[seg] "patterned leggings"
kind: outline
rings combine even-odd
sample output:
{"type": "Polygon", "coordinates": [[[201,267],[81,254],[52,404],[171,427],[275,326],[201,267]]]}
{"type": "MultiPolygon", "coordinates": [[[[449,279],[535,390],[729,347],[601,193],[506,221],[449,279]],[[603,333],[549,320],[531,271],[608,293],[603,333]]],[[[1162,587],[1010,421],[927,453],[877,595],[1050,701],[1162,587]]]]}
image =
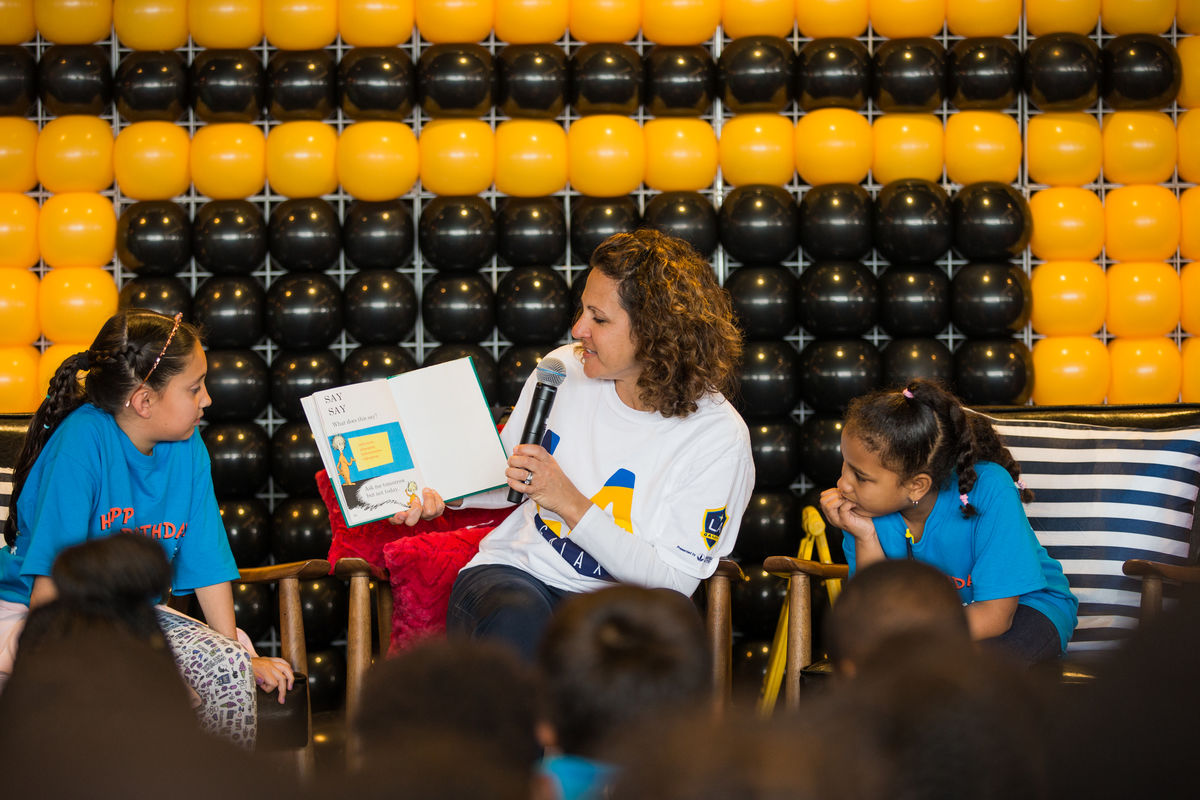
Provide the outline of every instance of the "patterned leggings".
{"type": "Polygon", "coordinates": [[[249,654],[236,640],[228,639],[195,619],[160,609],[156,610],[158,619],[186,684],[199,696],[200,704],[196,711],[202,727],[208,733],[220,736],[246,749],[253,749],[257,732],[256,705],[256,687],[249,654]]]}

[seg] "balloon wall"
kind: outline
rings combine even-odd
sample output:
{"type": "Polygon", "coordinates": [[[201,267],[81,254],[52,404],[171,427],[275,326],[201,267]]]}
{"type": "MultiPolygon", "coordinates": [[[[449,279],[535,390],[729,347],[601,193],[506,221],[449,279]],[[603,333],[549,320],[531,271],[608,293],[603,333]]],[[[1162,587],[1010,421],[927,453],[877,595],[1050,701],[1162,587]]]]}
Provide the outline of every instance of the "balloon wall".
{"type": "MultiPolygon", "coordinates": [[[[228,530],[240,565],[324,554],[330,530],[310,477],[319,464],[297,399],[320,388],[471,354],[496,407],[510,405],[535,360],[566,338],[591,250],[610,233],[648,225],[682,236],[704,254],[733,296],[747,340],[740,406],[751,426],[759,484],[742,530],[738,554],[748,562],[796,548],[801,494],[837,479],[841,411],[852,396],[922,375],[946,380],[971,404],[1200,402],[1200,3],[1177,0],[1006,0],[0,0],[0,411],[31,411],[60,360],[85,347],[103,320],[122,305],[181,312],[206,329],[213,403],[205,432],[228,530]]],[[[306,587],[306,607],[341,613],[336,590],[321,582],[306,587]]],[[[779,585],[761,575],[738,607],[778,597],[779,585]]],[[[250,617],[270,604],[248,588],[238,606],[250,617]]],[[[315,653],[341,632],[312,622],[315,653]]]]}

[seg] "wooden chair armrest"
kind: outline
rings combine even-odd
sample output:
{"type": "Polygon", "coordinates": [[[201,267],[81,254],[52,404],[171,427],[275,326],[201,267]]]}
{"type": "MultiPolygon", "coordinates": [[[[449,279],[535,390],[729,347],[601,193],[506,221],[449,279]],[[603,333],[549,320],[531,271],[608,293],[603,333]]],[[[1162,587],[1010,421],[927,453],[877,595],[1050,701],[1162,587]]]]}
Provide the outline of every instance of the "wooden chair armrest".
{"type": "Polygon", "coordinates": [[[304,561],[300,561],[239,570],[239,582],[252,583],[274,582],[289,578],[300,580],[325,576],[330,574],[331,567],[328,561],[323,559],[312,559],[304,561]]]}
{"type": "Polygon", "coordinates": [[[390,580],[387,571],[376,566],[364,559],[355,557],[343,557],[336,561],[333,568],[333,574],[339,578],[348,579],[365,576],[371,579],[386,583],[390,580]]]}
{"type": "Polygon", "coordinates": [[[1125,575],[1137,577],[1156,577],[1167,580],[1183,583],[1200,583],[1200,566],[1190,565],[1172,565],[1140,559],[1125,560],[1122,568],[1125,575]]]}
{"type": "Polygon", "coordinates": [[[744,582],[750,580],[737,562],[727,558],[723,558],[719,560],[714,576],[724,577],[737,582],[744,582]]]}
{"type": "Polygon", "coordinates": [[[828,564],[786,556],[773,556],[766,559],[763,566],[765,570],[782,577],[790,577],[797,574],[803,574],[824,579],[846,579],[849,575],[848,564],[828,564]]]}

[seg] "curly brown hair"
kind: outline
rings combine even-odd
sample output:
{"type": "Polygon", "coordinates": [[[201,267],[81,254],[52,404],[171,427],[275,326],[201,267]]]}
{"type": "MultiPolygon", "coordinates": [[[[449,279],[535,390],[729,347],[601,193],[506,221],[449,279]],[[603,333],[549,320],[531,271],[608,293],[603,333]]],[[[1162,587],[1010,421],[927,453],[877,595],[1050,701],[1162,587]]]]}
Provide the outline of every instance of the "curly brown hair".
{"type": "Polygon", "coordinates": [[[707,393],[718,392],[730,397],[735,390],[743,346],[741,333],[735,325],[730,295],[719,285],[711,265],[686,241],[647,228],[613,235],[600,244],[591,255],[590,266],[618,283],[619,303],[629,316],[638,360],[643,367],[637,382],[640,401],[667,417],[685,417],[697,410],[697,401],[707,393]]]}

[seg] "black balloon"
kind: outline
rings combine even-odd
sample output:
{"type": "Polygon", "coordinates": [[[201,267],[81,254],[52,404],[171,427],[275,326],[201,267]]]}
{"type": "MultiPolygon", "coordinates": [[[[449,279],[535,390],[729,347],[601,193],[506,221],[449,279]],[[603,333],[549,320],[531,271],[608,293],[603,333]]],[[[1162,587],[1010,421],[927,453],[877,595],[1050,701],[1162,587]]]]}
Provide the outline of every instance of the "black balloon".
{"type": "Polygon", "coordinates": [[[724,199],[718,215],[721,242],[729,255],[744,264],[773,264],[794,259],[799,244],[798,225],[799,212],[795,201],[787,190],[780,186],[751,184],[734,188],[724,199]]]}
{"type": "Polygon", "coordinates": [[[571,325],[573,309],[568,285],[559,272],[549,267],[531,266],[512,269],[501,278],[495,293],[495,323],[501,334],[515,344],[538,344],[555,342],[561,339],[571,325]]]}
{"type": "Polygon", "coordinates": [[[343,290],[345,329],[354,339],[363,344],[376,344],[395,343],[406,338],[413,332],[418,312],[418,301],[411,279],[393,270],[367,270],[356,273],[348,279],[343,290]]]}
{"type": "Polygon", "coordinates": [[[876,389],[880,383],[882,375],[882,362],[876,346],[864,339],[830,339],[811,342],[799,353],[798,376],[802,399],[815,410],[829,412],[842,412],[852,399],[876,389]]]}
{"type": "Polygon", "coordinates": [[[876,106],[883,112],[917,113],[929,113],[939,108],[944,98],[946,86],[945,48],[933,38],[901,38],[887,40],[877,46],[873,54],[873,98],[876,106]]]}
{"type": "Polygon", "coordinates": [[[187,265],[192,253],[192,231],[188,214],[179,204],[169,201],[146,201],[135,203],[126,208],[119,217],[116,234],[116,252],[121,265],[141,276],[176,274],[187,265]]]}
{"type": "Polygon", "coordinates": [[[786,39],[774,36],[746,36],[734,40],[724,47],[718,60],[718,73],[720,96],[725,107],[734,113],[776,113],[785,109],[791,101],[792,84],[796,53],[786,39]]]}
{"type": "Polygon", "coordinates": [[[950,249],[952,238],[952,224],[950,202],[944,189],[937,184],[919,179],[907,179],[889,183],[881,189],[876,199],[873,223],[873,243],[880,255],[893,264],[918,264],[936,261],[950,249]]]}
{"type": "Polygon", "coordinates": [[[346,664],[344,652],[338,647],[316,650],[309,649],[307,653],[307,676],[310,705],[313,712],[335,711],[344,704],[346,689],[346,664]]]}
{"type": "Polygon", "coordinates": [[[108,111],[112,98],[112,68],[106,52],[97,45],[67,45],[55,44],[42,52],[38,65],[37,83],[44,113],[55,116],[78,115],[100,116],[108,111]]]}
{"type": "Polygon", "coordinates": [[[436,276],[425,285],[422,295],[422,320],[426,329],[433,338],[440,342],[463,343],[477,343],[491,335],[496,321],[494,293],[488,281],[479,274],[441,274],[436,276]]]}
{"type": "Polygon", "coordinates": [[[22,46],[0,46],[0,116],[31,117],[35,113],[37,97],[37,61],[30,49],[22,46]]]}
{"type": "Polygon", "coordinates": [[[799,241],[804,254],[814,260],[856,260],[865,256],[871,250],[874,213],[874,207],[869,193],[860,184],[832,183],[811,187],[804,193],[799,206],[799,241]]]}
{"type": "Polygon", "coordinates": [[[206,203],[197,210],[192,225],[192,254],[200,266],[216,275],[246,274],[264,266],[268,251],[267,225],[259,206],[245,200],[218,200],[206,203]]]}
{"type": "Polygon", "coordinates": [[[268,367],[262,356],[250,349],[210,349],[207,353],[207,366],[206,386],[213,403],[205,412],[205,417],[211,422],[249,421],[257,418],[266,408],[270,398],[270,376],[268,367]]]}
{"type": "Polygon", "coordinates": [[[135,122],[152,120],[174,122],[180,119],[189,107],[190,101],[188,68],[181,55],[174,51],[134,51],[123,56],[118,64],[114,80],[115,105],[119,114],[128,122],[135,122]]]}
{"type": "MultiPolygon", "coordinates": [[[[310,559],[322,559],[328,556],[332,535],[327,509],[322,501],[315,497],[291,497],[276,504],[272,517],[271,551],[277,563],[285,563],[310,559]]],[[[307,630],[309,621],[305,620],[307,630]]]]}
{"type": "Polygon", "coordinates": [[[299,400],[318,391],[336,387],[342,384],[342,363],[334,352],[324,349],[306,352],[280,351],[272,361],[270,371],[270,397],[273,408],[287,420],[296,421],[306,419],[299,400]]]}
{"type": "Polygon", "coordinates": [[[748,580],[736,583],[732,605],[733,624],[735,629],[743,633],[746,637],[769,638],[773,634],[786,599],[788,581],[758,568],[746,569],[748,580]]]}
{"type": "Polygon", "coordinates": [[[136,277],[125,282],[119,293],[119,308],[124,309],[135,308],[152,310],[168,316],[174,316],[181,313],[186,318],[190,319],[192,310],[192,297],[185,284],[175,276],[154,275],[136,277]]]}
{"type": "Polygon", "coordinates": [[[340,106],[345,115],[356,120],[403,120],[409,116],[416,101],[417,91],[416,70],[408,53],[399,47],[356,47],[345,53],[339,62],[337,74],[337,88],[340,106]]]}
{"type": "Polygon", "coordinates": [[[963,402],[970,405],[1008,404],[1021,405],[1027,401],[1032,391],[1034,377],[1031,353],[1023,343],[1012,339],[968,339],[960,344],[954,353],[954,388],[963,402]]]}
{"type": "Polygon", "coordinates": [[[522,388],[538,363],[555,346],[550,344],[540,345],[516,345],[506,349],[499,359],[498,368],[497,403],[506,408],[515,405],[522,388]]]}
{"type": "Polygon", "coordinates": [[[275,488],[293,496],[312,494],[316,488],[315,474],[322,469],[321,457],[314,440],[313,432],[307,421],[297,421],[284,424],[277,427],[272,437],[271,462],[271,472],[275,488]]]}
{"type": "Polygon", "coordinates": [[[497,241],[496,252],[503,261],[512,266],[546,266],[558,264],[564,255],[568,236],[566,218],[562,199],[557,197],[543,197],[527,198],[506,196],[498,198],[495,216],[497,241]]]}
{"type": "Polygon", "coordinates": [[[573,201],[569,224],[569,230],[573,264],[587,264],[595,248],[612,234],[634,231],[639,225],[641,218],[637,203],[633,197],[627,196],[609,198],[585,197],[573,201]]]}
{"type": "Polygon", "coordinates": [[[357,383],[397,375],[417,367],[417,362],[408,351],[397,345],[367,345],[355,349],[346,355],[343,371],[343,379],[345,383],[357,383]]]}
{"type": "Polygon", "coordinates": [[[951,317],[956,327],[969,337],[995,337],[1013,335],[1023,329],[1031,316],[1032,296],[1029,278],[1020,267],[1007,263],[971,263],[959,269],[952,280],[951,317]]]}
{"type": "Polygon", "coordinates": [[[700,45],[654,45],[643,57],[645,104],[647,113],[656,116],[701,116],[709,111],[717,90],[717,67],[708,48],[700,45]]]}
{"type": "Polygon", "coordinates": [[[196,116],[204,122],[253,122],[260,117],[266,102],[266,73],[259,55],[249,50],[202,49],[197,52],[190,66],[190,94],[196,116]]]}
{"type": "Polygon", "coordinates": [[[737,558],[746,564],[759,564],[767,557],[777,555],[797,555],[801,535],[800,516],[800,506],[796,497],[786,490],[760,490],[756,487],[743,516],[734,552],[737,558]]]}
{"type": "Polygon", "coordinates": [[[334,341],[343,328],[343,303],[341,291],[333,278],[325,273],[305,272],[287,274],[277,278],[267,290],[266,321],[267,334],[278,344],[289,349],[304,349],[326,347],[334,341]]]}
{"type": "Polygon", "coordinates": [[[447,343],[436,347],[426,354],[422,367],[442,363],[465,357],[471,357],[480,383],[489,401],[494,404],[496,402],[498,381],[498,366],[496,360],[487,349],[477,344],[447,343]]]}
{"type": "Polygon", "coordinates": [[[882,389],[901,389],[914,379],[921,378],[936,381],[948,387],[952,385],[954,375],[953,357],[948,347],[937,338],[902,338],[890,340],[882,349],[883,367],[882,389]]]}
{"type": "Polygon", "coordinates": [[[272,258],[286,269],[299,271],[327,269],[336,263],[341,247],[341,223],[336,210],[329,202],[321,198],[297,198],[284,201],[272,209],[268,225],[268,241],[272,258]]]}
{"type": "Polygon", "coordinates": [[[776,418],[789,414],[799,402],[801,394],[799,375],[799,355],[791,345],[782,341],[761,341],[747,343],[744,350],[740,378],[740,398],[744,415],[755,419],[776,418]]]}
{"type": "Polygon", "coordinates": [[[643,83],[643,64],[638,52],[628,45],[617,43],[590,43],[582,46],[571,55],[569,63],[570,75],[570,105],[579,115],[606,114],[630,116],[637,112],[642,101],[643,83]]]}
{"type": "Polygon", "coordinates": [[[1100,63],[1100,48],[1091,38],[1076,33],[1055,33],[1036,38],[1028,44],[1023,61],[1023,83],[1030,102],[1042,111],[1081,111],[1095,104],[1099,97],[1100,63]]]}
{"type": "Polygon", "coordinates": [[[259,566],[265,562],[270,552],[270,513],[264,501],[253,497],[220,500],[218,508],[237,566],[241,568],[250,568],[259,566]]]}
{"type": "Polygon", "coordinates": [[[871,56],[862,42],[849,38],[831,37],[815,39],[805,44],[799,51],[795,69],[794,96],[799,106],[805,111],[834,107],[856,110],[864,108],[871,91],[871,56]]]}
{"type": "Polygon", "coordinates": [[[880,324],[892,337],[922,337],[938,335],[950,322],[950,280],[943,268],[925,263],[924,265],[894,265],[885,270],[879,278],[880,324]]]}
{"type": "Polygon", "coordinates": [[[1027,202],[1022,194],[1010,184],[998,182],[981,182],[964,186],[954,197],[951,204],[954,233],[954,249],[967,260],[1002,260],[1018,257],[1028,244],[1032,233],[1032,216],[1027,202]]]}
{"type": "Polygon", "coordinates": [[[1101,52],[1101,92],[1105,103],[1116,110],[1157,110],[1171,105],[1180,89],[1183,72],[1181,61],[1175,48],[1166,38],[1146,33],[1135,33],[1115,37],[1106,43],[1101,52]]]}
{"type": "Polygon", "coordinates": [[[675,191],[656,194],[647,201],[643,214],[643,220],[646,226],[687,241],[704,257],[708,258],[720,242],[718,215],[711,202],[698,192],[675,191]]]}
{"type": "Polygon", "coordinates": [[[455,272],[470,272],[483,266],[495,253],[497,236],[494,212],[485,199],[477,196],[438,196],[423,206],[417,228],[417,236],[420,250],[426,261],[439,270],[455,272]]]}
{"type": "Polygon", "coordinates": [[[959,109],[1004,110],[1015,104],[1022,87],[1022,54],[1013,40],[999,37],[964,38],[955,43],[946,55],[947,95],[951,103],[959,109]]]}
{"type": "Polygon", "coordinates": [[[332,115],[337,104],[337,66],[333,52],[325,49],[313,50],[274,50],[268,62],[266,76],[266,106],[270,116],[281,121],[310,120],[321,121],[332,115]]]}
{"type": "Polygon", "coordinates": [[[562,114],[568,89],[569,70],[567,57],[563,49],[553,44],[508,44],[495,55],[496,80],[496,107],[502,114],[517,118],[553,119],[562,114]]]}
{"type": "Polygon", "coordinates": [[[785,337],[795,328],[797,321],[797,280],[795,274],[785,267],[773,266],[745,266],[736,269],[727,276],[724,287],[729,293],[732,301],[734,312],[744,336],[749,339],[772,339],[785,337]]]}
{"type": "MultiPolygon", "coordinates": [[[[274,621],[273,606],[270,585],[265,583],[234,583],[232,587],[233,595],[233,607],[236,624],[253,641],[261,640],[268,634],[274,621]]],[[[259,566],[257,563],[247,566],[259,566]]]]}
{"type": "Polygon", "coordinates": [[[474,43],[443,43],[430,46],[421,53],[416,67],[418,99],[422,109],[431,117],[480,118],[492,108],[495,82],[492,55],[486,48],[474,43]]]}
{"type": "Polygon", "coordinates": [[[347,259],[360,270],[381,269],[397,269],[412,262],[415,239],[415,230],[410,201],[398,200],[373,202],[356,200],[346,210],[342,226],[342,246],[347,259]]]}
{"type": "Polygon", "coordinates": [[[842,468],[841,437],[844,426],[841,416],[827,413],[817,413],[807,417],[800,427],[800,435],[799,448],[803,472],[816,487],[833,487],[839,478],[842,468]]]}
{"type": "Polygon", "coordinates": [[[870,270],[859,262],[847,261],[843,262],[821,262],[810,265],[801,272],[797,288],[800,325],[815,337],[824,338],[863,336],[878,321],[879,297],[877,280],[870,270]]]}
{"type": "Polygon", "coordinates": [[[270,438],[262,427],[252,422],[209,424],[200,431],[211,461],[213,482],[216,496],[220,499],[253,497],[265,486],[269,477],[270,438]]]}
{"type": "Polygon", "coordinates": [[[801,438],[800,429],[790,417],[782,417],[776,420],[761,421],[748,425],[752,455],[755,467],[755,484],[756,488],[786,487],[799,477],[802,466],[800,442],[801,438]]]}
{"type": "Polygon", "coordinates": [[[217,348],[248,348],[258,343],[265,331],[266,293],[258,279],[251,276],[228,276],[214,275],[203,282],[196,290],[193,306],[194,321],[204,332],[207,346],[217,348]]]}
{"type": "Polygon", "coordinates": [[[300,585],[301,610],[304,623],[306,643],[314,647],[319,647],[330,643],[344,634],[348,618],[348,594],[346,584],[339,578],[332,576],[303,581],[300,585]]]}

